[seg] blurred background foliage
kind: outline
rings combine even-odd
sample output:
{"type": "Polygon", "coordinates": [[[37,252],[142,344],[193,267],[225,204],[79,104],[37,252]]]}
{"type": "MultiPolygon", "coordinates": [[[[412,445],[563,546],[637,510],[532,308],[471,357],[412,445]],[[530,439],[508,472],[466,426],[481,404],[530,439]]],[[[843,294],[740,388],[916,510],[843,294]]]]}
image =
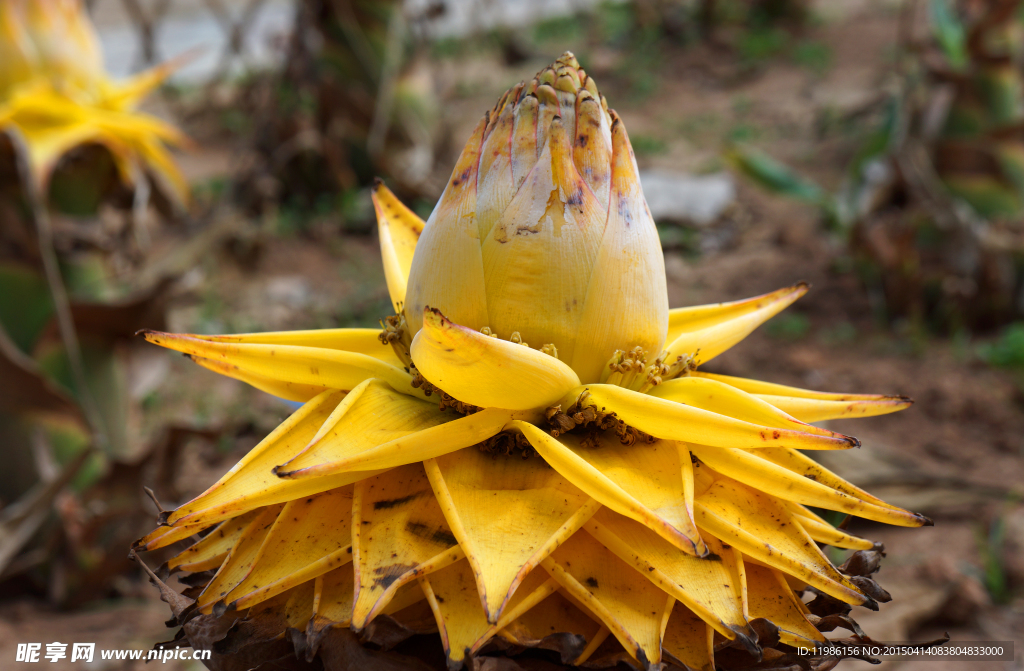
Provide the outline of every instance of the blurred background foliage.
{"type": "Polygon", "coordinates": [[[893,90],[877,102],[877,121],[846,167],[846,177],[837,191],[829,191],[754,148],[737,146],[729,152],[729,161],[741,172],[769,190],[818,208],[826,226],[844,238],[859,264],[866,287],[880,296],[889,318],[908,317],[937,332],[980,331],[1006,325],[1024,314],[1024,143],[1024,13],[1020,1],[966,2],[931,0],[918,4],[927,10],[929,30],[921,36],[905,31],[900,35],[893,90]]]}
{"type": "Polygon", "coordinates": [[[1024,16],[1020,0],[523,0],[94,0],[80,3],[94,24],[112,82],[172,59],[177,71],[139,105],[189,138],[173,156],[191,191],[183,203],[151,163],[127,180],[114,142],[82,140],[63,148],[43,188],[30,177],[24,134],[13,130],[0,97],[0,437],[6,459],[0,473],[0,639],[14,641],[55,626],[72,635],[76,612],[111,613],[111,647],[125,647],[125,636],[154,641],[165,614],[125,554],[132,541],[150,529],[154,513],[198,494],[292,409],[277,398],[208,375],[132,337],[140,327],[206,333],[374,325],[389,311],[368,188],[378,175],[426,219],[470,130],[504,90],[570,48],[626,121],[665,253],[672,306],[736,299],[809,278],[817,289],[721,364],[718,371],[804,386],[911,394],[920,406],[904,416],[875,420],[858,455],[826,464],[891,501],[935,516],[941,532],[917,541],[876,528],[864,532],[888,540],[905,608],[873,623],[892,640],[952,630],[996,641],[1021,628],[1024,530],[1019,474],[1024,470],[1024,16]]]}

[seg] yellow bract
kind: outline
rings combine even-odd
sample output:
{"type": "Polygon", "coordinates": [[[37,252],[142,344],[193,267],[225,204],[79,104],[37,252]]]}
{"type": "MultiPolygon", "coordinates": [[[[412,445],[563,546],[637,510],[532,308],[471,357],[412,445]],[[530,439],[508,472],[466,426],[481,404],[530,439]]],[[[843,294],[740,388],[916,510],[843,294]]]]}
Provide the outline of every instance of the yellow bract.
{"type": "Polygon", "coordinates": [[[387,285],[395,310],[400,312],[405,301],[407,282],[416,246],[424,227],[422,220],[397,199],[379,180],[372,193],[372,197],[377,216],[381,250],[387,285]]]}
{"type": "Polygon", "coordinates": [[[63,155],[82,144],[98,144],[109,150],[122,181],[131,186],[149,173],[179,205],[188,201],[188,186],[165,147],[187,144],[185,137],[171,125],[134,109],[140,99],[163,81],[174,66],[161,66],[123,83],[111,82],[103,68],[98,39],[79,0],[5,0],[0,8],[0,132],[7,132],[24,142],[30,169],[40,191],[45,192],[52,172],[63,155]]]}
{"type": "Polygon", "coordinates": [[[456,669],[493,642],[558,649],[565,664],[612,664],[629,657],[650,668],[664,661],[712,671],[717,646],[769,657],[759,617],[772,621],[785,645],[824,640],[794,589],[814,588],[823,599],[876,608],[870,581],[839,571],[816,543],[869,551],[875,546],[832,525],[810,506],[896,525],[921,526],[929,520],[883,502],[821,467],[797,449],[843,449],[859,445],[855,439],[809,423],[823,419],[881,414],[909,406],[905,397],[821,393],[704,372],[697,366],[726,350],[808,290],[800,284],[745,301],[668,311],[662,261],[624,128],[570,54],[530,82],[513,88],[477,127],[433,215],[424,225],[380,183],[374,190],[388,288],[399,317],[388,319],[382,345],[365,328],[212,337],[146,333],[150,341],[188,354],[203,366],[305,404],[208,491],[165,516],[167,525],[139,541],[138,548],[158,549],[221,522],[212,533],[168,562],[171,570],[219,569],[198,600],[203,611],[249,608],[249,619],[270,611],[306,633],[312,650],[332,627],[363,631],[381,614],[419,626],[433,618],[451,669],[456,669]]]}
{"type": "Polygon", "coordinates": [[[427,309],[423,318],[423,327],[413,340],[411,351],[418,370],[430,381],[461,401],[481,407],[523,410],[546,407],[558,401],[565,393],[579,385],[579,379],[573,370],[555,358],[531,348],[487,336],[451,322],[437,311],[427,309]]]}
{"type": "Polygon", "coordinates": [[[431,485],[456,538],[466,551],[489,623],[496,623],[506,604],[527,574],[546,556],[580,528],[600,506],[556,471],[540,460],[504,459],[496,460],[477,450],[463,450],[423,462],[431,485]]]}
{"type": "Polygon", "coordinates": [[[568,73],[512,89],[480,123],[459,160],[438,205],[425,226],[410,269],[404,314],[413,336],[420,330],[426,306],[436,309],[454,322],[475,330],[487,327],[506,339],[515,333],[532,346],[553,345],[561,358],[584,383],[595,381],[613,351],[638,346],[657,352],[664,343],[668,314],[666,283],[658,235],[640,189],[635,162],[623,124],[600,98],[595,85],[570,57],[556,66],[568,73]]]}

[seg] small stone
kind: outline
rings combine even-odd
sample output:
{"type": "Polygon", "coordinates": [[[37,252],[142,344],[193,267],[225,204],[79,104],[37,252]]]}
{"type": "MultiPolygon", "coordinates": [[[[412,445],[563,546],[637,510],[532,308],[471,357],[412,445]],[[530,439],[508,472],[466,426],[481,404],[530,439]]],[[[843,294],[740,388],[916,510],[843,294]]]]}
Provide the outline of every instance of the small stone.
{"type": "Polygon", "coordinates": [[[736,199],[736,187],[732,176],[726,172],[704,175],[695,175],[652,170],[639,173],[642,186],[653,219],[659,223],[681,223],[704,227],[714,224],[736,199]]]}

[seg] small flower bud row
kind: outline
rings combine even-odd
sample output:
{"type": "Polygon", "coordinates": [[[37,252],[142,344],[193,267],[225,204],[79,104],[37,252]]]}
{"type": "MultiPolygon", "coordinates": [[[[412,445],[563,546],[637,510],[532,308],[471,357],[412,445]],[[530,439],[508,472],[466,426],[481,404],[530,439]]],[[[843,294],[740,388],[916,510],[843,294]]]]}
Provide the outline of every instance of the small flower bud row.
{"type": "Polygon", "coordinates": [[[538,456],[529,441],[522,433],[511,431],[503,431],[488,439],[477,444],[476,447],[481,451],[497,456],[511,456],[518,451],[523,459],[538,456]]]}
{"type": "Polygon", "coordinates": [[[571,53],[567,53],[552,65],[538,73],[532,81],[510,88],[487,115],[479,168],[480,181],[477,211],[482,237],[489,231],[494,219],[507,207],[542,153],[558,119],[569,137],[569,157],[581,177],[605,208],[608,203],[612,156],[611,116],[594,80],[585,73],[571,53]]]}
{"type": "Polygon", "coordinates": [[[575,107],[576,123],[573,152],[574,160],[578,172],[602,204],[607,204],[610,184],[612,155],[608,148],[612,146],[609,122],[609,117],[591,92],[583,89],[577,98],[575,107]]]}
{"type": "MultiPolygon", "coordinates": [[[[558,359],[557,347],[553,344],[549,343],[540,347],[538,351],[558,359]]],[[[529,343],[523,342],[520,332],[514,330],[508,340],[513,343],[529,347],[529,343]]],[[[480,329],[480,333],[487,336],[496,338],[500,337],[493,330],[486,326],[480,329]]]]}
{"type": "Polygon", "coordinates": [[[561,405],[553,406],[546,409],[545,416],[550,427],[549,432],[554,437],[573,431],[580,430],[586,433],[581,442],[582,447],[597,447],[599,443],[599,435],[604,432],[613,432],[623,445],[633,445],[638,441],[653,443],[656,439],[619,419],[614,412],[608,412],[603,408],[599,409],[589,402],[590,392],[585,390],[573,404],[563,412],[561,405]]]}
{"type": "Polygon", "coordinates": [[[411,338],[405,320],[404,309],[397,315],[390,316],[379,322],[383,330],[378,337],[381,342],[392,347],[396,355],[403,363],[407,372],[411,372],[414,367],[410,354],[411,338]]]}
{"type": "Polygon", "coordinates": [[[639,345],[628,352],[621,350],[615,351],[605,367],[602,375],[601,382],[645,393],[666,380],[670,380],[695,370],[697,366],[695,356],[685,355],[676,357],[671,362],[669,353],[664,351],[652,362],[648,364],[646,352],[639,345]]]}
{"type": "Polygon", "coordinates": [[[458,400],[453,397],[428,381],[417,371],[411,383],[412,388],[422,389],[425,395],[429,397],[436,393],[439,398],[439,410],[443,411],[451,409],[462,415],[467,415],[479,412],[482,408],[458,400]]]}

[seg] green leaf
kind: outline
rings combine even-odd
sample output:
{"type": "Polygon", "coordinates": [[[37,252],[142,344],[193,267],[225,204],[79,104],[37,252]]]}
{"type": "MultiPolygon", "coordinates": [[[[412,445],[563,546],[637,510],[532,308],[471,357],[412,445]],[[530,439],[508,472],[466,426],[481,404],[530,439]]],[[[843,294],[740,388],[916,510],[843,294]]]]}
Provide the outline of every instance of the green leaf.
{"type": "Polygon", "coordinates": [[[781,315],[769,321],[765,326],[765,332],[769,337],[782,340],[789,340],[794,341],[802,339],[809,331],[811,326],[810,321],[806,315],[794,312],[781,315]]]}
{"type": "Polygon", "coordinates": [[[994,148],[994,153],[1002,171],[1004,177],[1011,182],[1019,195],[1024,197],[1024,143],[1010,140],[1006,140],[997,144],[994,148]]]}
{"type": "Polygon", "coordinates": [[[993,367],[1024,369],[1024,322],[1017,322],[1005,328],[999,338],[994,342],[980,346],[978,352],[980,358],[993,367]]]}
{"type": "Polygon", "coordinates": [[[988,219],[1017,216],[1022,210],[1022,202],[1017,192],[1002,181],[993,177],[985,176],[963,176],[947,176],[943,179],[951,193],[965,201],[982,217],[988,219]]]}
{"type": "Polygon", "coordinates": [[[930,18],[934,37],[939,44],[951,67],[955,70],[963,70],[967,63],[966,38],[966,32],[964,26],[953,10],[950,0],[930,0],[930,18]]]}
{"type": "Polygon", "coordinates": [[[814,182],[801,176],[787,166],[761,151],[748,147],[737,146],[726,152],[725,159],[732,167],[770,192],[789,197],[808,204],[822,206],[830,199],[827,193],[814,182]]]}
{"type": "MultiPolygon", "coordinates": [[[[110,451],[109,456],[120,459],[128,459],[134,456],[133,451],[139,449],[129,438],[128,419],[130,400],[128,395],[126,366],[117,347],[105,339],[85,336],[81,341],[82,361],[90,394],[97,406],[102,424],[101,429],[106,437],[110,451]]],[[[80,392],[75,385],[66,351],[60,343],[54,342],[37,354],[37,361],[45,372],[73,393],[76,398],[80,398],[80,392]]]]}
{"type": "Polygon", "coordinates": [[[989,127],[1000,127],[1020,122],[1022,114],[1022,83],[1021,76],[1014,65],[991,65],[978,73],[976,77],[976,82],[984,100],[987,114],[987,123],[989,127]]]}
{"type": "Polygon", "coordinates": [[[765,153],[750,147],[734,146],[725,153],[724,160],[736,170],[770,192],[788,197],[819,208],[822,217],[827,227],[832,230],[843,228],[844,222],[836,196],[824,190],[813,181],[803,177],[782,163],[777,161],[765,153]]]}
{"type": "Polygon", "coordinates": [[[894,95],[887,102],[885,106],[881,124],[869,134],[865,141],[860,145],[849,166],[849,173],[856,181],[861,178],[864,167],[871,161],[888,153],[891,145],[894,134],[899,127],[902,111],[899,97],[894,95]]]}
{"type": "Polygon", "coordinates": [[[53,313],[53,304],[45,278],[33,268],[19,264],[6,262],[0,264],[0,323],[17,348],[25,353],[30,353],[37,340],[53,313]]]}

